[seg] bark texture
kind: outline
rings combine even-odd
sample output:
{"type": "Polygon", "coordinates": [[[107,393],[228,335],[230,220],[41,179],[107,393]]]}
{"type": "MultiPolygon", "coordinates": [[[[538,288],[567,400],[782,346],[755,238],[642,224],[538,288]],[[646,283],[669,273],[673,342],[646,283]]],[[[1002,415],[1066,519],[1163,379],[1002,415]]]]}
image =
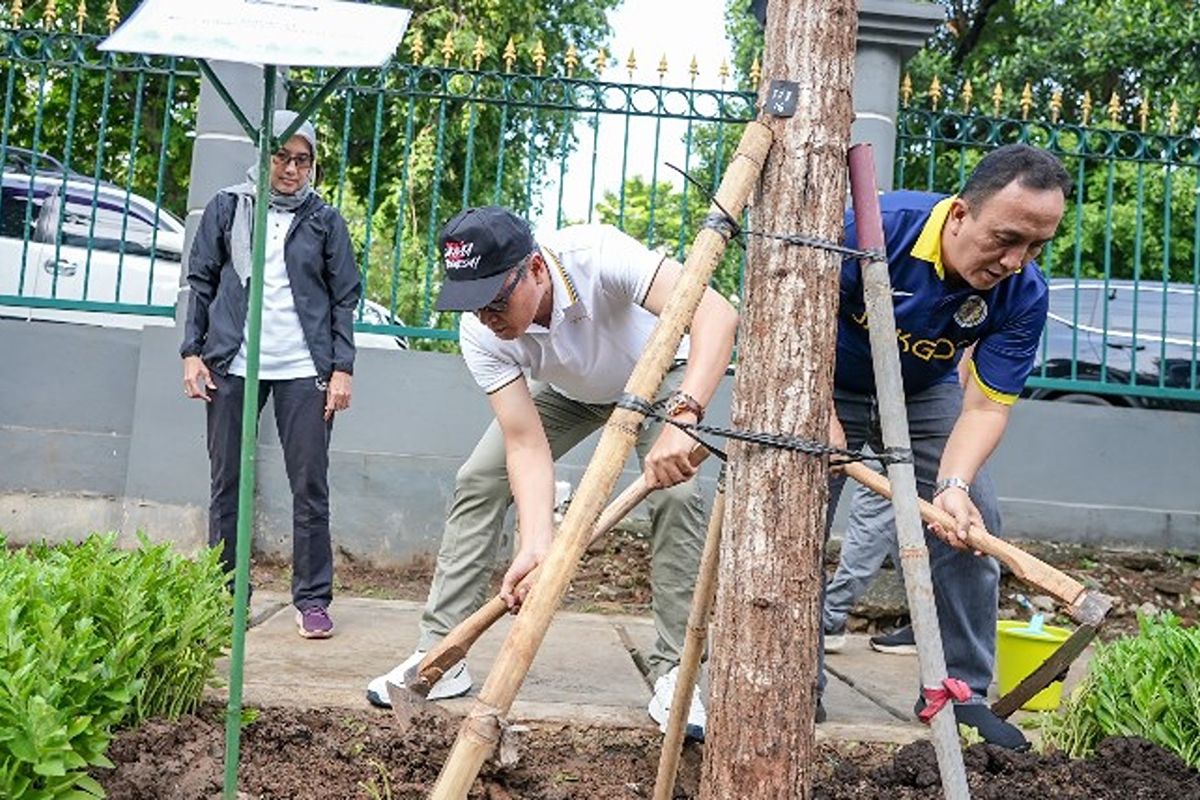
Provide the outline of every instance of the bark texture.
{"type": "MultiPolygon", "coordinates": [[[[816,672],[827,471],[823,460],[775,449],[738,445],[732,447],[720,575],[710,665],[712,695],[701,796],[705,798],[807,798],[811,796],[816,672]]],[[[761,195],[752,209],[751,230],[841,238],[847,183],[846,156],[853,113],[852,84],[858,9],[854,0],[774,0],[769,7],[760,102],[762,109],[773,78],[798,84],[797,108],[792,118],[761,117],[777,137],[764,172],[761,195]]],[[[751,236],[739,340],[739,361],[733,396],[732,422],[738,428],[787,433],[826,442],[831,411],[840,256],[751,236]]]]}

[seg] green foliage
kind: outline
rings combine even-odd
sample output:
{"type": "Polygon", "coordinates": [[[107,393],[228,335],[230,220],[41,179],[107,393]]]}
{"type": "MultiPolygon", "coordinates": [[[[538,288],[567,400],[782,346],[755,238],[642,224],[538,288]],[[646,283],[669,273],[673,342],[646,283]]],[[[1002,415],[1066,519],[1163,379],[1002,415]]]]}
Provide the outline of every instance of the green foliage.
{"type": "MultiPolygon", "coordinates": [[[[605,13],[620,0],[579,3],[568,0],[464,0],[451,6],[432,0],[402,3],[414,11],[401,61],[409,61],[412,43],[419,40],[426,48],[417,65],[394,65],[379,71],[359,71],[352,79],[352,89],[335,93],[316,117],[327,181],[320,187],[325,198],[337,201],[364,245],[368,217],[371,225],[371,246],[366,254],[367,296],[393,310],[410,325],[448,326],[431,311],[432,294],[436,289],[436,233],[441,224],[464,205],[500,204],[527,213],[550,168],[574,149],[575,112],[538,108],[539,104],[562,102],[562,89],[524,76],[535,72],[533,52],[538,43],[557,62],[572,43],[580,53],[593,52],[609,35],[605,13]],[[505,75],[501,52],[511,37],[517,56],[512,75],[505,75]],[[479,35],[485,41],[480,73],[475,73],[473,48],[479,35]],[[448,33],[455,52],[448,60],[442,50],[448,33]],[[345,197],[357,198],[356,204],[344,204],[345,197]]],[[[298,69],[294,74],[294,107],[319,86],[323,73],[298,69]]],[[[577,78],[593,77],[595,65],[583,59],[574,71],[577,78]]],[[[563,72],[552,63],[544,71],[563,72]]]]}
{"type": "Polygon", "coordinates": [[[1037,107],[1045,109],[1053,91],[1062,90],[1068,116],[1077,111],[1085,90],[1097,105],[1105,104],[1114,92],[1125,102],[1119,121],[1136,127],[1138,105],[1147,95],[1160,120],[1173,99],[1194,114],[1200,103],[1200,6],[1197,0],[1090,0],[1084,12],[1077,3],[1048,0],[942,0],[950,19],[909,64],[915,86],[924,89],[935,75],[952,86],[970,77],[977,92],[988,91],[998,81],[1010,92],[1005,105],[1013,108],[1016,95],[1029,80],[1037,107]]]}
{"type": "MultiPolygon", "coordinates": [[[[654,187],[643,176],[633,176],[625,181],[623,202],[619,193],[607,192],[597,206],[599,221],[616,225],[649,247],[664,251],[681,262],[700,228],[710,204],[707,192],[716,192],[726,164],[741,137],[744,124],[702,123],[696,125],[686,141],[690,154],[687,165],[688,174],[708,191],[703,192],[688,183],[684,189],[676,189],[669,181],[659,181],[654,187]]],[[[744,267],[744,249],[731,242],[716,269],[711,284],[716,290],[736,304],[740,301],[742,271],[744,267]]]]}
{"type": "Polygon", "coordinates": [[[0,756],[0,795],[13,800],[104,796],[98,784],[85,773],[89,766],[112,766],[104,756],[114,727],[154,716],[174,716],[193,711],[231,632],[230,602],[215,550],[194,561],[175,555],[167,544],[151,545],[143,538],[138,551],[117,551],[114,536],[93,536],[79,545],[41,546],[9,550],[0,539],[0,756]]]}
{"type": "Polygon", "coordinates": [[[1045,740],[1051,746],[1077,757],[1089,755],[1106,736],[1140,736],[1174,753],[1191,766],[1200,769],[1200,627],[1184,628],[1176,616],[1168,613],[1156,618],[1140,617],[1138,634],[1098,646],[1087,677],[1075,690],[1058,713],[1048,718],[1042,732],[1045,740]]]}

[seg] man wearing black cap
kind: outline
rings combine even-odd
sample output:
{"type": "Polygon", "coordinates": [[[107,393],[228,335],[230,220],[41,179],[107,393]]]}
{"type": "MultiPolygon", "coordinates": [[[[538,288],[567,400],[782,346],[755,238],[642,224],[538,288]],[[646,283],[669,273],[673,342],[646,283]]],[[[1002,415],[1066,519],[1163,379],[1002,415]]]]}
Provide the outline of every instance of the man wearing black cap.
{"type": "MultiPolygon", "coordinates": [[[[402,686],[403,672],[485,600],[508,503],[516,501],[518,526],[515,556],[503,579],[501,593],[513,609],[524,599],[514,588],[544,558],[553,536],[554,460],[603,425],[621,393],[682,270],[681,264],[648,249],[612,226],[584,225],[560,229],[535,243],[527,222],[501,207],[466,208],[447,223],[439,237],[447,273],[436,306],[441,311],[462,311],[460,345],[470,371],[488,397],[496,418],[457,475],[455,494],[421,627],[418,651],[391,672],[372,681],[366,694],[374,705],[387,705],[387,682],[402,686]]],[[[687,456],[695,442],[677,428],[656,424],[642,431],[636,446],[649,484],[660,489],[651,495],[653,612],[658,636],[648,661],[658,676],[649,714],[664,726],[672,695],[705,528],[704,507],[687,456]]],[[[736,311],[710,288],[703,295],[675,368],[666,375],[662,390],[669,393],[668,414],[690,423],[700,420],[730,360],[737,322],[736,311]]],[[[457,696],[471,689],[465,662],[459,662],[430,691],[430,699],[457,696]]],[[[688,720],[690,736],[703,738],[704,708],[695,692],[688,720]]]]}

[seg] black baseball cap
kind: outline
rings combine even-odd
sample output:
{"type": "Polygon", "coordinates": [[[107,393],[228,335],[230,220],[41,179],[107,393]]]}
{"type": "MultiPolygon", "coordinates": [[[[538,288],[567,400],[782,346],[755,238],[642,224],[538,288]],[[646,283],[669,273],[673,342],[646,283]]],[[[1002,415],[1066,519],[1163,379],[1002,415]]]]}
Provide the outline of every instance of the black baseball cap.
{"type": "Polygon", "coordinates": [[[448,221],[439,233],[439,246],[444,260],[445,276],[435,307],[439,311],[471,311],[484,307],[494,299],[503,285],[509,270],[534,250],[535,243],[527,221],[500,206],[466,208],[448,221]]]}

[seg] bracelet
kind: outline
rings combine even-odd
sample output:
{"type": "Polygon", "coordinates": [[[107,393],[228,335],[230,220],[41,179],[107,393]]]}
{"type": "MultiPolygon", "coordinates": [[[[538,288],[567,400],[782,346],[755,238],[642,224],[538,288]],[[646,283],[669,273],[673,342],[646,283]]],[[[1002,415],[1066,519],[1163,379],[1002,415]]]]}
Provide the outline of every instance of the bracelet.
{"type": "Polygon", "coordinates": [[[667,417],[672,417],[685,411],[691,411],[696,417],[697,424],[702,421],[704,414],[704,409],[695,398],[683,391],[675,391],[670,394],[665,402],[664,413],[667,417]]]}
{"type": "Polygon", "coordinates": [[[954,476],[938,479],[935,485],[935,489],[933,495],[935,498],[948,489],[953,488],[960,489],[969,494],[970,490],[970,484],[962,479],[954,476]]]}

